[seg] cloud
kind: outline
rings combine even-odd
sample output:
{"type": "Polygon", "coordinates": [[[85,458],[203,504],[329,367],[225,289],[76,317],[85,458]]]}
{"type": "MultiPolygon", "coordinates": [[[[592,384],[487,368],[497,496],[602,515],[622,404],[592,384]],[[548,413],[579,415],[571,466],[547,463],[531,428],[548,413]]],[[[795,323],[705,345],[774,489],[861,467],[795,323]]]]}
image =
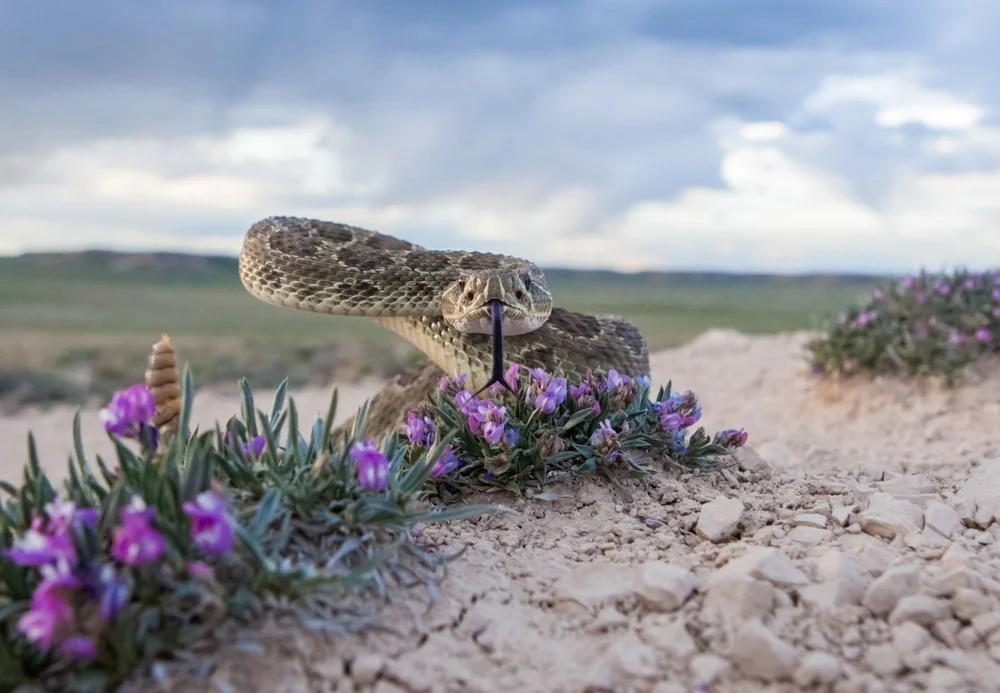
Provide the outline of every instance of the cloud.
{"type": "Polygon", "coordinates": [[[516,1],[426,7],[417,12],[406,2],[359,3],[311,0],[283,5],[210,0],[141,5],[115,0],[85,10],[67,0],[53,0],[46,8],[14,3],[0,7],[0,85],[0,253],[43,247],[165,247],[235,253],[246,227],[271,213],[313,216],[369,226],[437,248],[459,247],[519,254],[548,265],[666,268],[908,270],[919,264],[1000,262],[995,242],[1000,156],[997,85],[986,65],[998,52],[984,27],[1000,14],[988,0],[921,0],[907,5],[854,0],[806,6],[786,0],[763,0],[752,5],[731,0],[559,0],[545,5],[516,1]],[[961,241],[975,238],[979,252],[968,252],[961,241]]]}

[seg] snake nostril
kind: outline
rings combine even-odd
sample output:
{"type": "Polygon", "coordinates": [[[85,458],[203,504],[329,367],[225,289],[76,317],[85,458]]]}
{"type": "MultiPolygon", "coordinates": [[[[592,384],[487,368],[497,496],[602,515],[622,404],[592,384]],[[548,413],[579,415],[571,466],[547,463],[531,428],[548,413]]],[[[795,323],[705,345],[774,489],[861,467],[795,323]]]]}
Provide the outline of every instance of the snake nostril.
{"type": "Polygon", "coordinates": [[[524,295],[523,291],[519,290],[517,290],[515,294],[515,297],[519,300],[523,299],[524,295]]]}
{"type": "Polygon", "coordinates": [[[466,292],[465,297],[467,301],[471,301],[474,299],[475,295],[473,291],[470,291],[466,292]]]}

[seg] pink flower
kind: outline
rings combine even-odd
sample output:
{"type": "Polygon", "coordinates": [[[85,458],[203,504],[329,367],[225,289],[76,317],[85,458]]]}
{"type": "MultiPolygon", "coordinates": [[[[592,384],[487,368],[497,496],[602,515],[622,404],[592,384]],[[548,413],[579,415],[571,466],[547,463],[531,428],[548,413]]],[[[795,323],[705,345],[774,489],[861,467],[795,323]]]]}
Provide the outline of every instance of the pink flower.
{"type": "Polygon", "coordinates": [[[183,512],[190,518],[192,541],[202,553],[208,556],[216,556],[231,552],[234,541],[234,533],[228,517],[225,501],[218,495],[210,491],[204,491],[197,496],[194,503],[189,502],[183,503],[183,512]]]}
{"type": "Polygon", "coordinates": [[[355,443],[352,447],[349,454],[356,461],[358,468],[357,472],[360,487],[365,490],[380,491],[387,489],[389,484],[389,463],[386,457],[376,446],[373,440],[369,439],[362,442],[355,443]]]}
{"type": "Polygon", "coordinates": [[[452,449],[452,444],[445,445],[444,451],[440,458],[436,461],[431,471],[432,476],[437,477],[446,475],[461,466],[461,462],[452,449]]]}
{"type": "Polygon", "coordinates": [[[129,565],[143,565],[155,561],[165,552],[166,546],[164,537],[150,524],[155,517],[155,509],[146,507],[144,502],[136,496],[130,505],[122,509],[122,524],[114,528],[112,538],[112,554],[116,560],[129,565]]]}
{"type": "Polygon", "coordinates": [[[505,425],[507,421],[506,408],[498,406],[491,400],[486,400],[479,405],[476,412],[468,416],[468,424],[473,434],[480,435],[492,444],[498,443],[503,435],[505,425]]]}

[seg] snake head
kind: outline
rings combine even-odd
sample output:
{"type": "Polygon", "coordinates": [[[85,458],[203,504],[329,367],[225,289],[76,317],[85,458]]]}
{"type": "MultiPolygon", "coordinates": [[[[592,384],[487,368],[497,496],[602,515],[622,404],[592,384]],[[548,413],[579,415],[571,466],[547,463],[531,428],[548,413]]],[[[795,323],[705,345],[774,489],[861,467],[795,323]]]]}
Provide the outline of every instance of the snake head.
{"type": "Polygon", "coordinates": [[[539,328],[548,320],[552,307],[552,298],[541,270],[531,263],[524,263],[514,267],[470,271],[448,286],[442,294],[441,305],[443,317],[458,331],[466,333],[493,334],[494,323],[491,307],[493,300],[501,303],[503,331],[505,335],[519,335],[529,333],[539,328]]]}

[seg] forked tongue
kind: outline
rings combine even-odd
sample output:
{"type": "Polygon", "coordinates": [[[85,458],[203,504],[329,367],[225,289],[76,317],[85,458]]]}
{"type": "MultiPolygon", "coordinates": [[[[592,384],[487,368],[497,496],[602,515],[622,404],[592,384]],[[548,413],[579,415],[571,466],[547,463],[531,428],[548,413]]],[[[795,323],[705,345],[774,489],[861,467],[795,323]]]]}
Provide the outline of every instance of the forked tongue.
{"type": "Polygon", "coordinates": [[[513,393],[515,392],[503,378],[503,352],[502,303],[497,299],[492,299],[490,303],[493,322],[492,371],[491,377],[487,384],[475,393],[476,397],[495,383],[500,383],[504,388],[513,393]]]}

